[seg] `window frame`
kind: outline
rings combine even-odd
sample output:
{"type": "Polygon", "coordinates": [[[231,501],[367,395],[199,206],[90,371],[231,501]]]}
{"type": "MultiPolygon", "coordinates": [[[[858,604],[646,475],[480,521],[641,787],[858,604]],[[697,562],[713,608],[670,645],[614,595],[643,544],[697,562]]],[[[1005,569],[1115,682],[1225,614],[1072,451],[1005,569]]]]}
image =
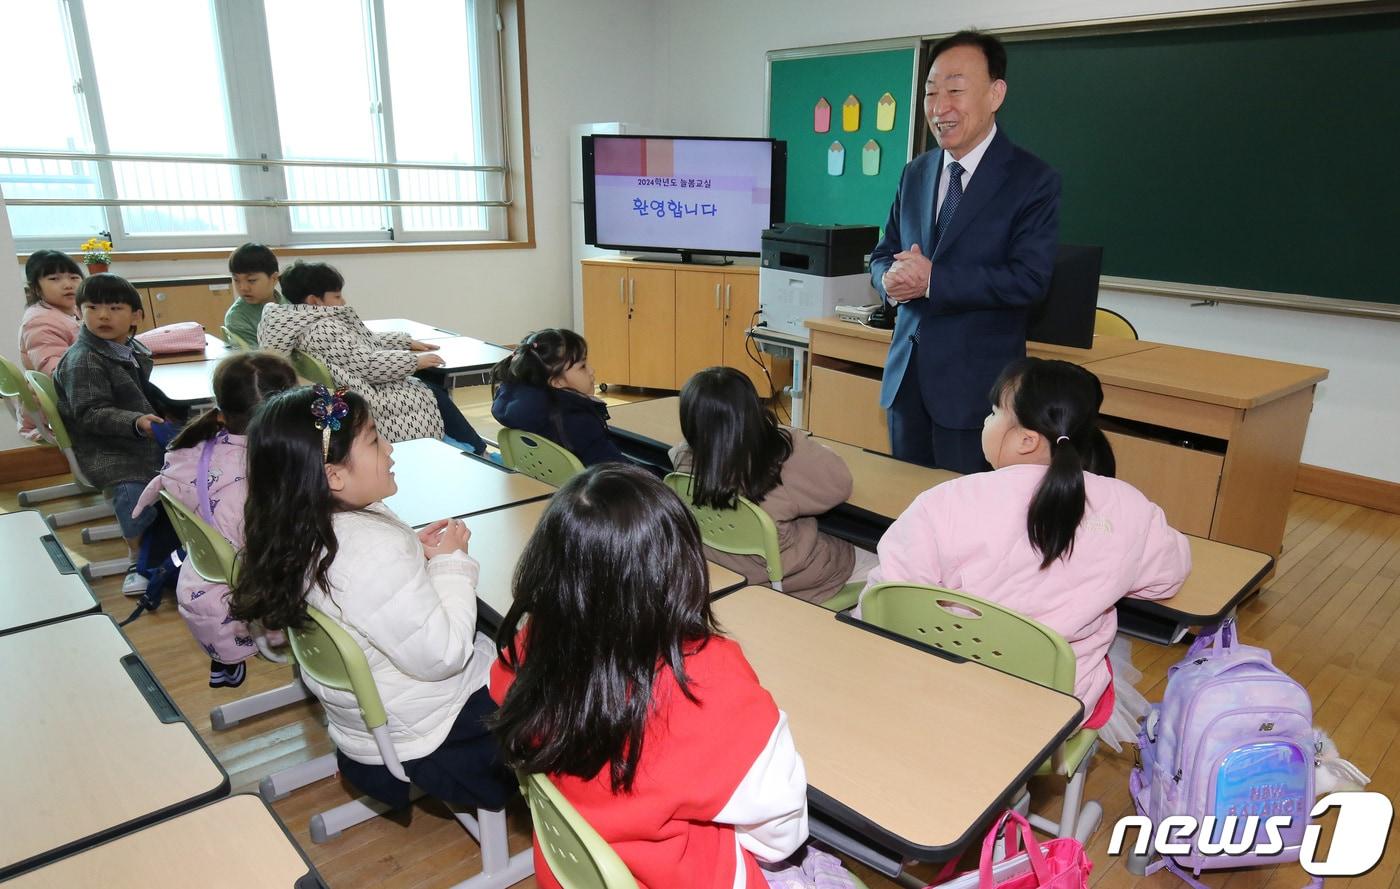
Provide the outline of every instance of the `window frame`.
{"type": "MultiPolygon", "coordinates": [[[[511,238],[512,205],[485,207],[487,226],[485,230],[435,229],[404,231],[402,207],[388,204],[389,229],[349,231],[293,231],[290,206],[239,207],[247,231],[212,234],[129,234],[126,229],[123,205],[100,206],[119,252],[196,253],[246,239],[278,246],[432,244],[453,246],[504,242],[511,238]]],[[[226,3],[208,0],[234,158],[283,159],[264,2],[226,3]]],[[[516,171],[511,169],[504,73],[503,20],[496,0],[460,0],[467,7],[469,39],[477,56],[469,85],[477,108],[477,165],[501,167],[501,171],[481,173],[487,184],[481,199],[510,201],[516,171]]],[[[81,123],[95,155],[111,155],[83,0],[61,0],[84,112],[81,123]]],[[[377,95],[374,109],[381,164],[396,164],[384,0],[360,0],[373,43],[371,76],[377,95]]],[[[231,164],[237,200],[287,200],[285,165],[231,164]]],[[[104,200],[117,200],[116,179],[111,159],[92,161],[104,200]]],[[[17,249],[26,252],[69,238],[85,239],[95,232],[75,232],[70,235],[15,236],[17,249]]],[[[380,168],[388,201],[400,200],[399,175],[392,166],[380,168]]]]}

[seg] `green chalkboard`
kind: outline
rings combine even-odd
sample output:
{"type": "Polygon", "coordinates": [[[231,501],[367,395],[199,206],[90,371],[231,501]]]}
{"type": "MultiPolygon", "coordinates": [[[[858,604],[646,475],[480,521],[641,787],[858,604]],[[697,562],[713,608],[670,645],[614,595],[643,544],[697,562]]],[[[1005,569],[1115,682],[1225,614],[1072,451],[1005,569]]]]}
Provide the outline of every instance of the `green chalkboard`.
{"type": "Polygon", "coordinates": [[[1391,304],[1400,303],[1400,279],[1395,260],[1400,241],[1400,13],[1383,13],[1069,37],[1008,39],[1008,98],[997,118],[1012,138],[1052,164],[1063,176],[1061,241],[1105,246],[1104,274],[1391,304]]]}
{"type": "Polygon", "coordinates": [[[884,225],[904,166],[909,158],[910,120],[916,50],[915,40],[910,39],[908,48],[799,58],[772,58],[769,73],[769,136],[787,141],[787,221],[815,224],[857,224],[884,225]],[[896,101],[895,125],[891,131],[876,130],[876,108],[879,98],[888,91],[896,101]],[[842,106],[848,95],[855,95],[861,103],[859,128],[851,133],[841,129],[842,106]],[[881,147],[879,173],[870,177],[862,172],[862,150],[871,138],[881,147]],[[822,97],[831,104],[831,124],[828,133],[813,132],[813,109],[822,97]],[[828,176],[827,157],[832,142],[840,141],[845,151],[843,175],[828,176]]]}

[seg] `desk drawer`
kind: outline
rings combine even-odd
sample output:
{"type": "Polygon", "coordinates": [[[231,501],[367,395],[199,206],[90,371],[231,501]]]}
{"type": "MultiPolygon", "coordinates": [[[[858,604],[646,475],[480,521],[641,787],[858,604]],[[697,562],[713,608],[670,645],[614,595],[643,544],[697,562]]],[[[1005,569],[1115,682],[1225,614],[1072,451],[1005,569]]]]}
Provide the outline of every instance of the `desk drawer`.
{"type": "Polygon", "coordinates": [[[810,370],[811,378],[808,405],[808,428],[814,435],[885,453],[890,451],[886,414],[879,406],[880,379],[814,365],[810,370]]]}
{"type": "Polygon", "coordinates": [[[1148,423],[1158,426],[1187,431],[1227,440],[1232,436],[1238,413],[1234,408],[1113,385],[1104,385],[1104,401],[1101,411],[1102,415],[1148,423]]]}
{"type": "Polygon", "coordinates": [[[889,347],[889,343],[852,336],[842,336],[814,329],[811,333],[810,349],[813,356],[827,356],[877,368],[884,368],[889,347]]]}
{"type": "Polygon", "coordinates": [[[1224,459],[1222,455],[1114,432],[1106,432],[1117,461],[1117,477],[1133,485],[1162,508],[1172,527],[1186,534],[1209,538],[1224,459]]]}

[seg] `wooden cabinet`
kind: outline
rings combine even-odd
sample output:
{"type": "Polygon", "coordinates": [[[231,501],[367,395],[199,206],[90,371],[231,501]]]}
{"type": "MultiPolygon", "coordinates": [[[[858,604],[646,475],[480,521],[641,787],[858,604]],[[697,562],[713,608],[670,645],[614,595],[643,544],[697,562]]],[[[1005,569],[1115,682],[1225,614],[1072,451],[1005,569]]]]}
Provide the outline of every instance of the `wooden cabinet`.
{"type": "Polygon", "coordinates": [[[207,333],[222,338],[221,329],[226,312],[235,298],[229,278],[225,275],[193,278],[148,280],[133,279],[132,283],[140,293],[144,307],[142,320],[138,325],[138,331],[146,331],[160,326],[187,321],[199,321],[207,333]]]}
{"type": "Polygon", "coordinates": [[[738,368],[750,377],[762,397],[772,392],[763,367],[773,368],[766,354],[762,367],[751,358],[745,336],[759,309],[757,267],[742,266],[722,270],[681,264],[638,263],[624,258],[583,261],[584,331],[590,347],[590,359],[599,383],[679,390],[695,371],[718,364],[738,368]]]}

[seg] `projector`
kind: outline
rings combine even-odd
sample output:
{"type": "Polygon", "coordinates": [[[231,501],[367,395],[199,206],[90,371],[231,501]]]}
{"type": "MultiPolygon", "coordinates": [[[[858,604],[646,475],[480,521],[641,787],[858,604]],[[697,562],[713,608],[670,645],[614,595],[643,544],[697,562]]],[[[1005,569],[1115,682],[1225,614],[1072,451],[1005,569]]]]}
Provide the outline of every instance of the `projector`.
{"type": "Polygon", "coordinates": [[[839,305],[835,307],[835,315],[839,320],[863,324],[868,322],[872,313],[880,307],[877,303],[863,306],[839,305]]]}

